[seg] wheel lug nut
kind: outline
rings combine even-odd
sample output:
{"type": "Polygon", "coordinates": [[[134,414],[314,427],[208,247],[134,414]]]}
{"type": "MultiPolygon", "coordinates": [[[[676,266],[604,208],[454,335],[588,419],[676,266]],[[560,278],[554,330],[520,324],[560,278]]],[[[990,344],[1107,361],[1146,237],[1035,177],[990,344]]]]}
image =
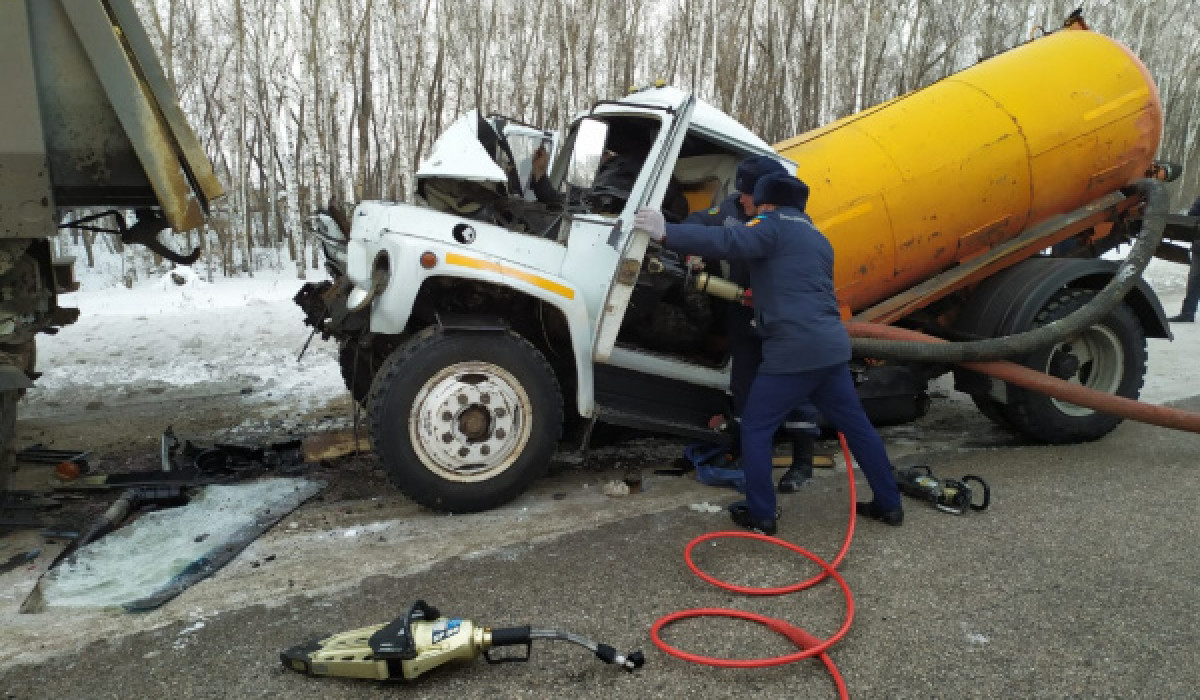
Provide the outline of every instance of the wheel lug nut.
{"type": "Polygon", "coordinates": [[[442,421],[450,421],[453,419],[453,415],[450,411],[446,411],[441,414],[442,421]]]}
{"type": "Polygon", "coordinates": [[[502,408],[503,407],[499,407],[494,410],[494,415],[498,418],[503,418],[507,414],[506,409],[502,408]]]}
{"type": "Polygon", "coordinates": [[[505,438],[506,434],[503,428],[498,428],[495,432],[495,437],[499,439],[505,438]]]}
{"type": "Polygon", "coordinates": [[[448,432],[442,435],[442,439],[444,443],[449,443],[453,441],[453,435],[448,432]]]}
{"type": "Polygon", "coordinates": [[[460,405],[466,405],[468,402],[468,397],[464,394],[457,395],[457,400],[460,405]]]}
{"type": "Polygon", "coordinates": [[[460,457],[467,457],[469,453],[469,449],[465,447],[463,447],[459,449],[458,453],[460,457]]]}
{"type": "Polygon", "coordinates": [[[485,393],[480,396],[480,399],[481,403],[485,404],[485,405],[490,403],[490,395],[485,393]]]}
{"type": "Polygon", "coordinates": [[[486,456],[490,454],[490,448],[486,445],[481,447],[480,451],[482,456],[486,456]]]}

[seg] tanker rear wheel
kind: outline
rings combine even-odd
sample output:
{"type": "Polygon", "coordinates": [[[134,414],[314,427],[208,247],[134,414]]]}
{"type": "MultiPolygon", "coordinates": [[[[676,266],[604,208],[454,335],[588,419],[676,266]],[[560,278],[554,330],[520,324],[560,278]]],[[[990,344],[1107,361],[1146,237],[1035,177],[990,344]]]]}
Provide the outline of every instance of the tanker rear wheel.
{"type": "Polygon", "coordinates": [[[997,425],[1010,430],[1015,429],[1012,423],[1005,414],[1005,405],[984,394],[970,394],[974,404],[981,414],[997,425]]]}
{"type": "MultiPolygon", "coordinates": [[[[1136,400],[1143,384],[1147,361],[1145,333],[1135,314],[1125,303],[1121,303],[1099,322],[1075,337],[1051,347],[1027,355],[1020,363],[1044,373],[1100,391],[1136,400]]],[[[1002,412],[1014,429],[1038,441],[1053,444],[1067,444],[1096,440],[1111,432],[1123,419],[1117,416],[1102,413],[1039,393],[1010,386],[1008,403],[1002,412]]],[[[1095,297],[1095,290],[1064,289],[1038,312],[1034,325],[1042,326],[1061,319],[1083,307],[1095,297]]]]}

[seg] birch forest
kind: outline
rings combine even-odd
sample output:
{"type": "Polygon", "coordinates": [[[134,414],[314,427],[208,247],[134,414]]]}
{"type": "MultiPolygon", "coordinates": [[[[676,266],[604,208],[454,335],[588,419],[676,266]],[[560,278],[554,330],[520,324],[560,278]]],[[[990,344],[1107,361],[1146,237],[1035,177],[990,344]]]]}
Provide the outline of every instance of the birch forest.
{"type": "MultiPolygon", "coordinates": [[[[313,246],[305,246],[303,216],[332,199],[349,204],[366,199],[407,200],[413,195],[413,175],[439,132],[463,111],[475,108],[556,129],[593,103],[660,80],[695,92],[772,143],[920,87],[1061,25],[1082,0],[626,0],[137,0],[142,17],[185,112],[215,164],[228,193],[201,237],[211,275],[251,274],[260,268],[315,267],[313,246]]],[[[1100,0],[1082,5],[1088,25],[1125,43],[1147,64],[1159,87],[1167,123],[1159,157],[1185,165],[1185,176],[1173,186],[1175,208],[1186,206],[1200,191],[1200,0],[1100,0]]]]}

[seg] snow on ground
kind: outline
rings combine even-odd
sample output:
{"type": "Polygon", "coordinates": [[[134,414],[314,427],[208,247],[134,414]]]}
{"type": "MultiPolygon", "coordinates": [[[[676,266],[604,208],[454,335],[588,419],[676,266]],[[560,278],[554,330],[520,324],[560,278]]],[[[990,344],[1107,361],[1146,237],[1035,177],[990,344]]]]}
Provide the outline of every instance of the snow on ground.
{"type": "MultiPolygon", "coordinates": [[[[22,416],[52,413],[63,404],[85,404],[141,393],[165,397],[175,394],[243,393],[249,401],[286,398],[303,409],[345,392],[336,362],[334,344],[315,337],[303,359],[296,360],[311,330],[303,324],[303,313],[291,299],[303,284],[293,271],[258,271],[253,277],[217,278],[209,284],[190,268],[178,268],[134,285],[131,290],[115,282],[110,264],[97,270],[78,269],[82,289],[62,297],[60,304],[80,308],[80,319],[54,336],[39,336],[37,369],[44,373],[23,403],[22,416]]],[[[309,280],[323,278],[324,273],[309,270],[309,280]]]]}

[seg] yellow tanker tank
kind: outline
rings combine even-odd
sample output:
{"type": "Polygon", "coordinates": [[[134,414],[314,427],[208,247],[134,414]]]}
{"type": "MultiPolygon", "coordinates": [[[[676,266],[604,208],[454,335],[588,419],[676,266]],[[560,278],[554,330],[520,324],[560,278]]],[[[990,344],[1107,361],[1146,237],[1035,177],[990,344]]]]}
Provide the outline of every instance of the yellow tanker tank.
{"type": "Polygon", "coordinates": [[[841,304],[855,313],[980,253],[1054,215],[1068,212],[1130,183],[1149,167],[1162,133],[1162,109],[1157,89],[1145,66],[1125,46],[1110,38],[1087,30],[1062,30],[1014,49],[909,94],[776,145],[776,150],[798,164],[797,175],[810,185],[809,213],[837,250],[835,279],[841,304]]]}

